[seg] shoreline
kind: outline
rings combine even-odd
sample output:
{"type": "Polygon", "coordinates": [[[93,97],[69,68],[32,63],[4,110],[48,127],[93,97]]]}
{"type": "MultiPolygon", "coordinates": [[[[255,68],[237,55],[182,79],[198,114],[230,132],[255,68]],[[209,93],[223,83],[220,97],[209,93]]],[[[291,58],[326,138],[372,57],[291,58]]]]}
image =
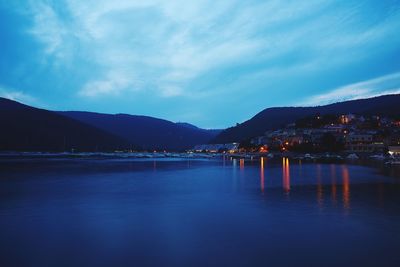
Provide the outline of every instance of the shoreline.
{"type": "Polygon", "coordinates": [[[150,152],[146,153],[142,152],[85,152],[78,153],[64,152],[59,153],[45,152],[0,152],[0,161],[7,162],[7,161],[30,160],[49,160],[53,159],[64,160],[125,160],[129,161],[134,160],[211,160],[235,159],[247,161],[255,161],[264,158],[274,162],[279,162],[284,158],[288,158],[295,164],[344,164],[365,166],[374,168],[387,175],[396,177],[400,177],[400,163],[399,158],[395,159],[388,156],[378,155],[371,153],[358,154],[358,158],[351,158],[345,157],[350,153],[316,153],[312,154],[306,153],[285,152],[265,153],[235,153],[231,154],[227,153],[184,153],[150,152]]]}

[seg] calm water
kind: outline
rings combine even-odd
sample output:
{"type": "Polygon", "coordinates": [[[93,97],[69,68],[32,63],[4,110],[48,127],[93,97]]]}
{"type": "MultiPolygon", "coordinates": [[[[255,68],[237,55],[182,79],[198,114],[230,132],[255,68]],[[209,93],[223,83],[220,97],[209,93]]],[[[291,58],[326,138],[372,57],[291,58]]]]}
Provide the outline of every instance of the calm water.
{"type": "Polygon", "coordinates": [[[249,162],[224,160],[144,160],[140,161],[98,160],[41,160],[0,161],[0,266],[12,267],[49,266],[400,266],[400,178],[381,175],[376,169],[359,166],[324,164],[302,164],[287,160],[272,162],[266,160],[249,162]]]}

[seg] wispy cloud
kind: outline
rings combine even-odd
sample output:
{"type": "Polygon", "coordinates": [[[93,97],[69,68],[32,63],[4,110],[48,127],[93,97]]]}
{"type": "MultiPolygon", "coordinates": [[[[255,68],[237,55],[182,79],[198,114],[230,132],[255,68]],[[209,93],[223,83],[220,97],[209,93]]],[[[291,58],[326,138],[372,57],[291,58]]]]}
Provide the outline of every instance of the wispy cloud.
{"type": "Polygon", "coordinates": [[[0,97],[6,98],[12,100],[25,104],[30,105],[39,106],[43,107],[38,99],[32,96],[21,91],[16,90],[0,86],[0,97]]]}
{"type": "Polygon", "coordinates": [[[346,85],[332,90],[326,93],[321,94],[309,97],[301,104],[307,106],[311,105],[311,106],[327,104],[341,101],[358,99],[378,96],[388,94],[400,94],[400,72],[364,81],[346,85]]]}
{"type": "Polygon", "coordinates": [[[94,97],[100,94],[105,95],[116,95],[120,94],[120,92],[125,90],[129,88],[132,90],[138,85],[135,82],[134,77],[130,76],[126,71],[121,70],[117,71],[118,70],[113,70],[107,73],[103,79],[96,80],[87,82],[84,87],[80,90],[79,95],[87,97],[94,97]]]}
{"type": "MultiPolygon", "coordinates": [[[[319,68],[323,62],[330,65],[340,62],[341,55],[337,54],[334,61],[329,59],[332,52],[342,48],[347,49],[374,42],[398,26],[399,20],[393,16],[371,28],[353,28],[348,30],[347,24],[352,23],[351,19],[360,8],[360,4],[349,5],[348,11],[340,16],[330,11],[331,1],[288,2],[284,5],[275,0],[266,2],[250,1],[245,4],[239,1],[221,2],[206,0],[188,2],[179,0],[169,1],[151,0],[147,1],[107,0],[89,1],[66,0],[64,4],[56,6],[43,1],[32,1],[35,24],[31,32],[42,42],[46,44],[45,51],[60,58],[72,57],[77,48],[86,52],[85,59],[97,66],[96,76],[87,78],[78,95],[90,97],[105,95],[126,91],[135,91],[152,87],[160,92],[160,96],[182,95],[170,93],[172,88],[181,88],[173,92],[191,90],[190,82],[200,76],[217,69],[271,61],[263,71],[267,73],[276,68],[277,62],[284,60],[301,48],[303,56],[302,65],[319,68]],[[120,75],[109,75],[117,70],[124,69],[128,74],[121,80],[120,75]],[[343,26],[342,28],[334,27],[326,28],[327,24],[343,26]],[[60,6],[68,6],[62,15],[60,6]],[[141,77],[142,85],[137,84],[137,77],[141,77]],[[291,26],[295,22],[296,27],[291,26]]],[[[285,67],[290,70],[298,62],[288,62],[285,67]]]]}
{"type": "Polygon", "coordinates": [[[46,54],[50,55],[54,55],[59,58],[63,58],[67,48],[65,43],[69,35],[67,28],[64,24],[62,20],[56,12],[53,7],[40,1],[32,2],[31,5],[33,16],[34,27],[30,30],[30,34],[34,35],[39,41],[43,43],[45,47],[44,50],[46,54]]]}

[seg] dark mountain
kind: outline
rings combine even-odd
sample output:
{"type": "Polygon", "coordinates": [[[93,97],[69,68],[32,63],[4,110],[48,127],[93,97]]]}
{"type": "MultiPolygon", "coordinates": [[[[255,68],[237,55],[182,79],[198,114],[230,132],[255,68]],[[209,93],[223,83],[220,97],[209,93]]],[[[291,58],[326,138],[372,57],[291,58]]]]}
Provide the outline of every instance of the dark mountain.
{"type": "Polygon", "coordinates": [[[206,131],[212,135],[216,136],[222,132],[222,129],[203,129],[196,126],[192,124],[183,122],[177,122],[176,124],[181,126],[184,127],[205,131],[206,131]]]}
{"type": "Polygon", "coordinates": [[[207,143],[219,133],[220,131],[200,129],[193,125],[185,123],[174,123],[169,121],[146,116],[139,116],[123,114],[116,114],[116,115],[87,112],[72,112],[60,112],[58,113],[93,126],[125,139],[133,143],[139,144],[143,149],[168,150],[182,150],[191,148],[197,144],[207,143]]]}
{"type": "Polygon", "coordinates": [[[193,129],[200,129],[200,128],[192,124],[183,122],[176,122],[175,124],[179,126],[180,126],[193,129]]]}
{"type": "Polygon", "coordinates": [[[183,127],[194,129],[205,131],[209,134],[213,136],[213,138],[214,138],[223,131],[221,130],[223,129],[203,129],[196,126],[192,124],[183,122],[177,122],[176,124],[183,127]]]}
{"type": "Polygon", "coordinates": [[[101,151],[136,148],[135,143],[144,149],[169,150],[184,150],[198,144],[210,142],[217,143],[225,143],[244,140],[262,134],[267,130],[277,128],[299,119],[318,114],[343,114],[350,113],[368,115],[400,116],[400,95],[389,95],[367,99],[350,101],[323,106],[306,107],[267,108],[249,120],[235,127],[229,128],[221,132],[217,130],[205,130],[186,123],[175,123],[165,120],[144,116],[137,116],[122,114],[115,115],[84,112],[54,112],[31,107],[8,99],[0,98],[0,150],[51,151],[69,151],[73,149],[81,151],[101,151]]]}
{"type": "Polygon", "coordinates": [[[261,135],[268,130],[279,128],[289,123],[294,122],[299,119],[318,114],[323,115],[329,114],[336,115],[352,113],[354,114],[365,115],[400,116],[400,94],[390,95],[382,96],[366,99],[355,100],[337,103],[323,106],[309,107],[284,107],[268,108],[262,111],[249,120],[242,123],[234,127],[229,128],[221,132],[217,137],[212,140],[212,143],[225,143],[244,140],[261,135]]]}
{"type": "Polygon", "coordinates": [[[0,134],[0,150],[27,151],[69,151],[73,149],[80,151],[104,151],[130,148],[131,146],[126,140],[86,124],[50,111],[31,107],[5,98],[0,98],[0,123],[1,127],[0,134]]]}

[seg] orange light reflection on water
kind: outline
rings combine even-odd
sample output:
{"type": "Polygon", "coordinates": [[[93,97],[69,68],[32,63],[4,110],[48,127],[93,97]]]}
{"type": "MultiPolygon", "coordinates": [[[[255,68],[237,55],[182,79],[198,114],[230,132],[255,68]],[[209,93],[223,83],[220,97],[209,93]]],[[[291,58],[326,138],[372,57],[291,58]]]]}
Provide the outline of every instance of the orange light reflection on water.
{"type": "Polygon", "coordinates": [[[282,160],[283,166],[282,164],[283,175],[283,179],[282,177],[283,183],[283,188],[286,193],[289,193],[290,189],[290,166],[289,159],[287,158],[283,158],[282,160]]]}
{"type": "Polygon", "coordinates": [[[265,158],[261,157],[260,162],[260,184],[261,192],[264,193],[265,185],[264,167],[264,159],[265,158]]]}
{"type": "Polygon", "coordinates": [[[337,193],[336,176],[336,169],[335,165],[332,164],[331,167],[331,198],[333,205],[336,205],[337,201],[337,193]]]}
{"type": "Polygon", "coordinates": [[[342,169],[342,178],[343,186],[342,190],[343,194],[343,206],[345,210],[349,210],[350,208],[350,181],[349,172],[347,166],[343,166],[342,169]]]}
{"type": "Polygon", "coordinates": [[[322,208],[324,203],[323,188],[321,179],[322,179],[321,169],[321,165],[318,164],[317,167],[317,202],[319,207],[322,208]]]}
{"type": "Polygon", "coordinates": [[[240,169],[243,170],[244,170],[244,159],[240,159],[239,163],[240,165],[240,169]]]}

